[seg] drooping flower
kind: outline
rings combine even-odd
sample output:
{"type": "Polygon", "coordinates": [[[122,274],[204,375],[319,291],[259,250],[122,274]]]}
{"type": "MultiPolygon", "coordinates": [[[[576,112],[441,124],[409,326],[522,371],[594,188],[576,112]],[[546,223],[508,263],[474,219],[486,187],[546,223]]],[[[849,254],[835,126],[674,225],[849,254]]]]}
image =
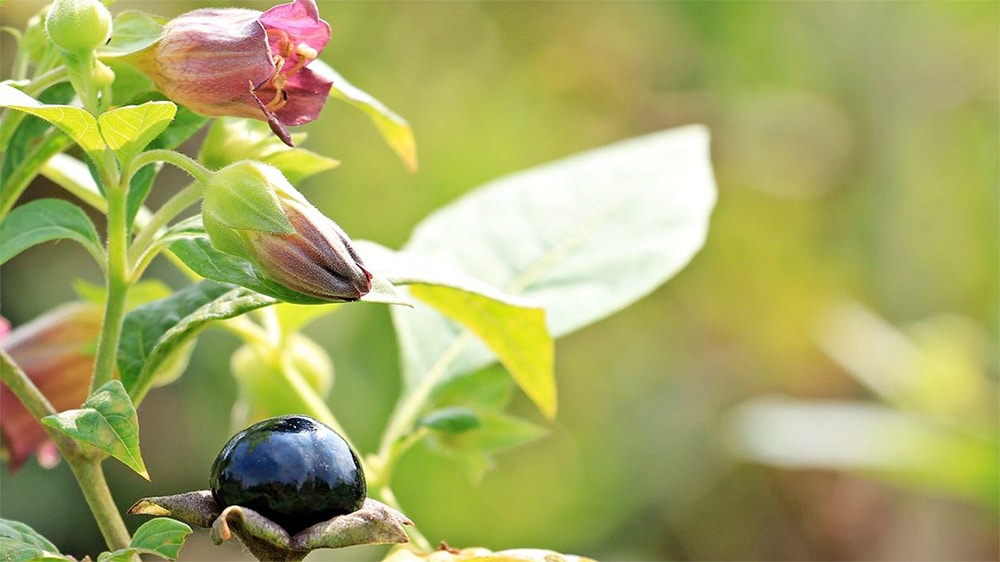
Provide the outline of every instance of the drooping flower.
{"type": "Polygon", "coordinates": [[[371,274],[367,271],[344,231],[315,207],[293,187],[277,168],[259,162],[239,161],[215,172],[206,184],[202,215],[204,226],[214,246],[221,251],[247,259],[269,278],[297,292],[325,300],[342,302],[359,299],[371,290],[371,274]]]}
{"type": "MultiPolygon", "coordinates": [[[[79,302],[63,305],[48,312],[40,317],[5,334],[0,333],[0,345],[24,371],[57,411],[78,408],[87,398],[95,357],[96,343],[101,327],[102,312],[100,305],[79,302]]],[[[0,390],[0,436],[9,455],[10,469],[18,469],[32,454],[37,455],[39,464],[47,468],[55,465],[59,459],[56,448],[41,425],[24,407],[5,385],[0,390]]]]}
{"type": "Polygon", "coordinates": [[[181,15],[167,22],[162,36],[156,43],[126,59],[149,77],[163,93],[176,102],[198,113],[213,117],[230,116],[264,120],[287,145],[293,145],[287,127],[307,123],[317,118],[331,90],[332,78],[318,68],[310,68],[309,63],[318,57],[330,38],[330,27],[319,15],[315,0],[295,0],[291,3],[275,6],[265,12],[238,8],[198,9],[181,15]]]}

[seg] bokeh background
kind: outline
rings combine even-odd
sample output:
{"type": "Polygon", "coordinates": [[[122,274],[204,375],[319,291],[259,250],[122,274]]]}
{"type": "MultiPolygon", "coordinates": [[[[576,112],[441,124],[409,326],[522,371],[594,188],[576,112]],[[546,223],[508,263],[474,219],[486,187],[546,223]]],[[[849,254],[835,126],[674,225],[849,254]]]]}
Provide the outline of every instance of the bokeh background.
{"type": "MultiPolygon", "coordinates": [[[[335,33],[322,58],[412,122],[418,140],[420,172],[408,174],[362,113],[333,100],[309,132],[307,147],[344,162],[340,168],[307,181],[301,189],[352,235],[398,248],[424,215],[491,178],[621,139],[692,122],[709,125],[720,197],[706,246],[684,272],[632,308],[560,340],[556,349],[561,412],[546,439],[507,452],[479,486],[470,485],[454,464],[418,447],[397,470],[396,495],[426,536],[458,546],[538,546],[610,560],[988,560],[998,559],[997,421],[998,311],[998,86],[1000,82],[1000,23],[996,2],[351,2],[319,2],[335,33]],[[905,421],[906,431],[887,431],[885,420],[905,421]]],[[[147,483],[115,463],[108,463],[113,490],[124,509],[138,497],[205,488],[211,460],[228,437],[234,385],[226,370],[235,339],[211,330],[202,338],[185,378],[151,395],[140,408],[143,451],[154,481],[147,483]]],[[[336,360],[333,409],[364,452],[372,451],[399,390],[397,355],[387,309],[360,305],[319,321],[307,330],[336,360]]],[[[78,557],[101,550],[99,535],[66,466],[45,472],[32,462],[17,473],[0,472],[1,516],[23,520],[78,557]]],[[[76,246],[59,243],[34,249],[2,268],[1,311],[16,325],[73,296],[69,278],[100,279],[76,246]]],[[[202,531],[181,552],[189,560],[240,559],[238,546],[212,547],[202,531]]],[[[113,10],[136,8],[169,16],[210,3],[118,1],[113,10]]],[[[13,0],[0,7],[3,25],[19,28],[43,3],[13,0]]],[[[317,552],[310,559],[378,559],[379,547],[317,552]]],[[[165,263],[150,271],[178,287],[181,280],[165,263]]],[[[14,44],[3,35],[2,62],[9,65],[14,44]]],[[[28,196],[60,194],[41,181],[28,196]]],[[[513,405],[518,413],[539,419],[525,400],[513,405]]],[[[268,3],[233,2],[261,10],[268,3]]],[[[155,189],[154,203],[171,191],[155,189]]]]}

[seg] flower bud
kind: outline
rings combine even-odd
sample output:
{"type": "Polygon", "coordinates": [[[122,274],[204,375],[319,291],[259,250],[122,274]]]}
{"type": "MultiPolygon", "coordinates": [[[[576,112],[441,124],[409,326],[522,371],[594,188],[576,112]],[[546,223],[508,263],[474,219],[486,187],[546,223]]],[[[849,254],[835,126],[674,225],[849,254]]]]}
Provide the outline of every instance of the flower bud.
{"type": "Polygon", "coordinates": [[[308,65],[318,57],[330,38],[330,27],[319,15],[315,0],[294,0],[289,3],[275,6],[265,12],[236,8],[204,8],[185,13],[169,21],[160,40],[126,60],[148,76],[168,98],[198,113],[213,117],[228,116],[253,118],[267,122],[275,134],[291,147],[292,139],[286,127],[304,124],[317,118],[329,94],[333,78],[320,68],[312,68],[308,65]]]}
{"type": "Polygon", "coordinates": [[[45,26],[48,36],[58,47],[72,54],[83,54],[88,53],[105,44],[110,39],[112,28],[112,16],[106,7],[98,0],[55,0],[48,12],[45,26]]]}
{"type": "MultiPolygon", "coordinates": [[[[87,399],[91,375],[94,365],[94,353],[101,326],[102,308],[94,303],[72,303],[59,307],[5,335],[0,334],[0,345],[23,370],[57,411],[77,408],[87,399]]],[[[11,468],[16,469],[32,455],[37,454],[40,465],[51,468],[58,460],[56,449],[43,428],[6,386],[0,388],[0,428],[5,448],[9,450],[11,468]]]]}
{"type": "Polygon", "coordinates": [[[268,278],[300,293],[329,301],[355,301],[371,290],[371,275],[365,268],[347,236],[339,226],[308,202],[276,168],[259,162],[241,161],[219,170],[206,183],[202,216],[205,229],[217,249],[249,260],[268,278]]]}

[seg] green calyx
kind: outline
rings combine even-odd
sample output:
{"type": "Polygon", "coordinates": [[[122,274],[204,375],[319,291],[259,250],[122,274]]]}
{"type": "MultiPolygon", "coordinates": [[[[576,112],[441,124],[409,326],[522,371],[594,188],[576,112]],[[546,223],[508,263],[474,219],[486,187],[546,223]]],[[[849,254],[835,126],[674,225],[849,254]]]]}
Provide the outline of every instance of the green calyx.
{"type": "Polygon", "coordinates": [[[232,164],[214,173],[205,186],[203,209],[203,215],[207,229],[211,228],[209,224],[230,229],[264,232],[272,234],[291,234],[295,232],[282,206],[278,193],[288,190],[295,191],[278,169],[265,164],[248,161],[241,161],[232,164]]]}

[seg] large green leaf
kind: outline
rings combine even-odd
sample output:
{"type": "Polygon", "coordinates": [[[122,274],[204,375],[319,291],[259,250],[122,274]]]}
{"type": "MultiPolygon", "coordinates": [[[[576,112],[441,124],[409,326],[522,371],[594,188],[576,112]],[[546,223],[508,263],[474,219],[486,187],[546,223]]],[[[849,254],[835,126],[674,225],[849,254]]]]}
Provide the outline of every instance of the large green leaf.
{"type": "Polygon", "coordinates": [[[57,199],[42,199],[27,203],[16,208],[0,222],[0,264],[4,263],[31,247],[45,242],[62,239],[70,239],[80,243],[92,254],[99,263],[104,263],[104,254],[95,227],[87,215],[78,207],[68,202],[57,199]]]}
{"type": "Polygon", "coordinates": [[[147,480],[149,476],[140,453],[137,413],[134,406],[120,381],[112,380],[98,388],[84,403],[81,409],[70,410],[48,416],[41,420],[43,424],[62,432],[76,440],[92,445],[116,458],[147,480]]]}
{"type": "Polygon", "coordinates": [[[0,106],[24,112],[41,118],[54,125],[71,137],[86,152],[93,158],[97,158],[99,153],[105,149],[105,143],[100,134],[97,121],[92,115],[82,108],[68,105],[54,105],[44,104],[17,89],[5,84],[0,84],[0,106]]]}
{"type": "Polygon", "coordinates": [[[128,163],[169,125],[176,113],[177,105],[167,101],[151,101],[142,104],[116,108],[99,116],[98,121],[101,133],[106,143],[117,155],[121,162],[128,163]]]}
{"type": "Polygon", "coordinates": [[[126,316],[117,361],[121,379],[126,389],[138,404],[154,383],[159,372],[172,359],[174,354],[211,322],[234,317],[249,311],[275,303],[275,299],[231,285],[205,281],[180,290],[166,298],[137,307],[126,316]]]}
{"type": "MultiPolygon", "coordinates": [[[[557,337],[612,314],[651,292],[685,266],[703,244],[716,195],[708,150],[708,132],[701,126],[692,126],[620,142],[491,182],[428,217],[416,228],[405,250],[439,258],[508,294],[526,297],[544,308],[549,331],[557,337]]],[[[399,336],[407,385],[412,386],[430,370],[445,368],[446,379],[492,362],[491,350],[470,339],[463,346],[461,329],[435,311],[418,305],[413,311],[391,311],[399,336]]]]}
{"type": "Polygon", "coordinates": [[[192,533],[192,529],[186,524],[170,518],[160,517],[146,522],[136,530],[128,548],[108,553],[102,553],[98,558],[98,562],[129,562],[134,560],[134,554],[145,554],[152,555],[169,560],[176,560],[187,536],[192,533]]]}
{"type": "Polygon", "coordinates": [[[70,558],[59,554],[57,547],[29,526],[17,521],[6,519],[0,519],[0,560],[12,562],[47,561],[63,561],[70,560],[70,558]]]}

